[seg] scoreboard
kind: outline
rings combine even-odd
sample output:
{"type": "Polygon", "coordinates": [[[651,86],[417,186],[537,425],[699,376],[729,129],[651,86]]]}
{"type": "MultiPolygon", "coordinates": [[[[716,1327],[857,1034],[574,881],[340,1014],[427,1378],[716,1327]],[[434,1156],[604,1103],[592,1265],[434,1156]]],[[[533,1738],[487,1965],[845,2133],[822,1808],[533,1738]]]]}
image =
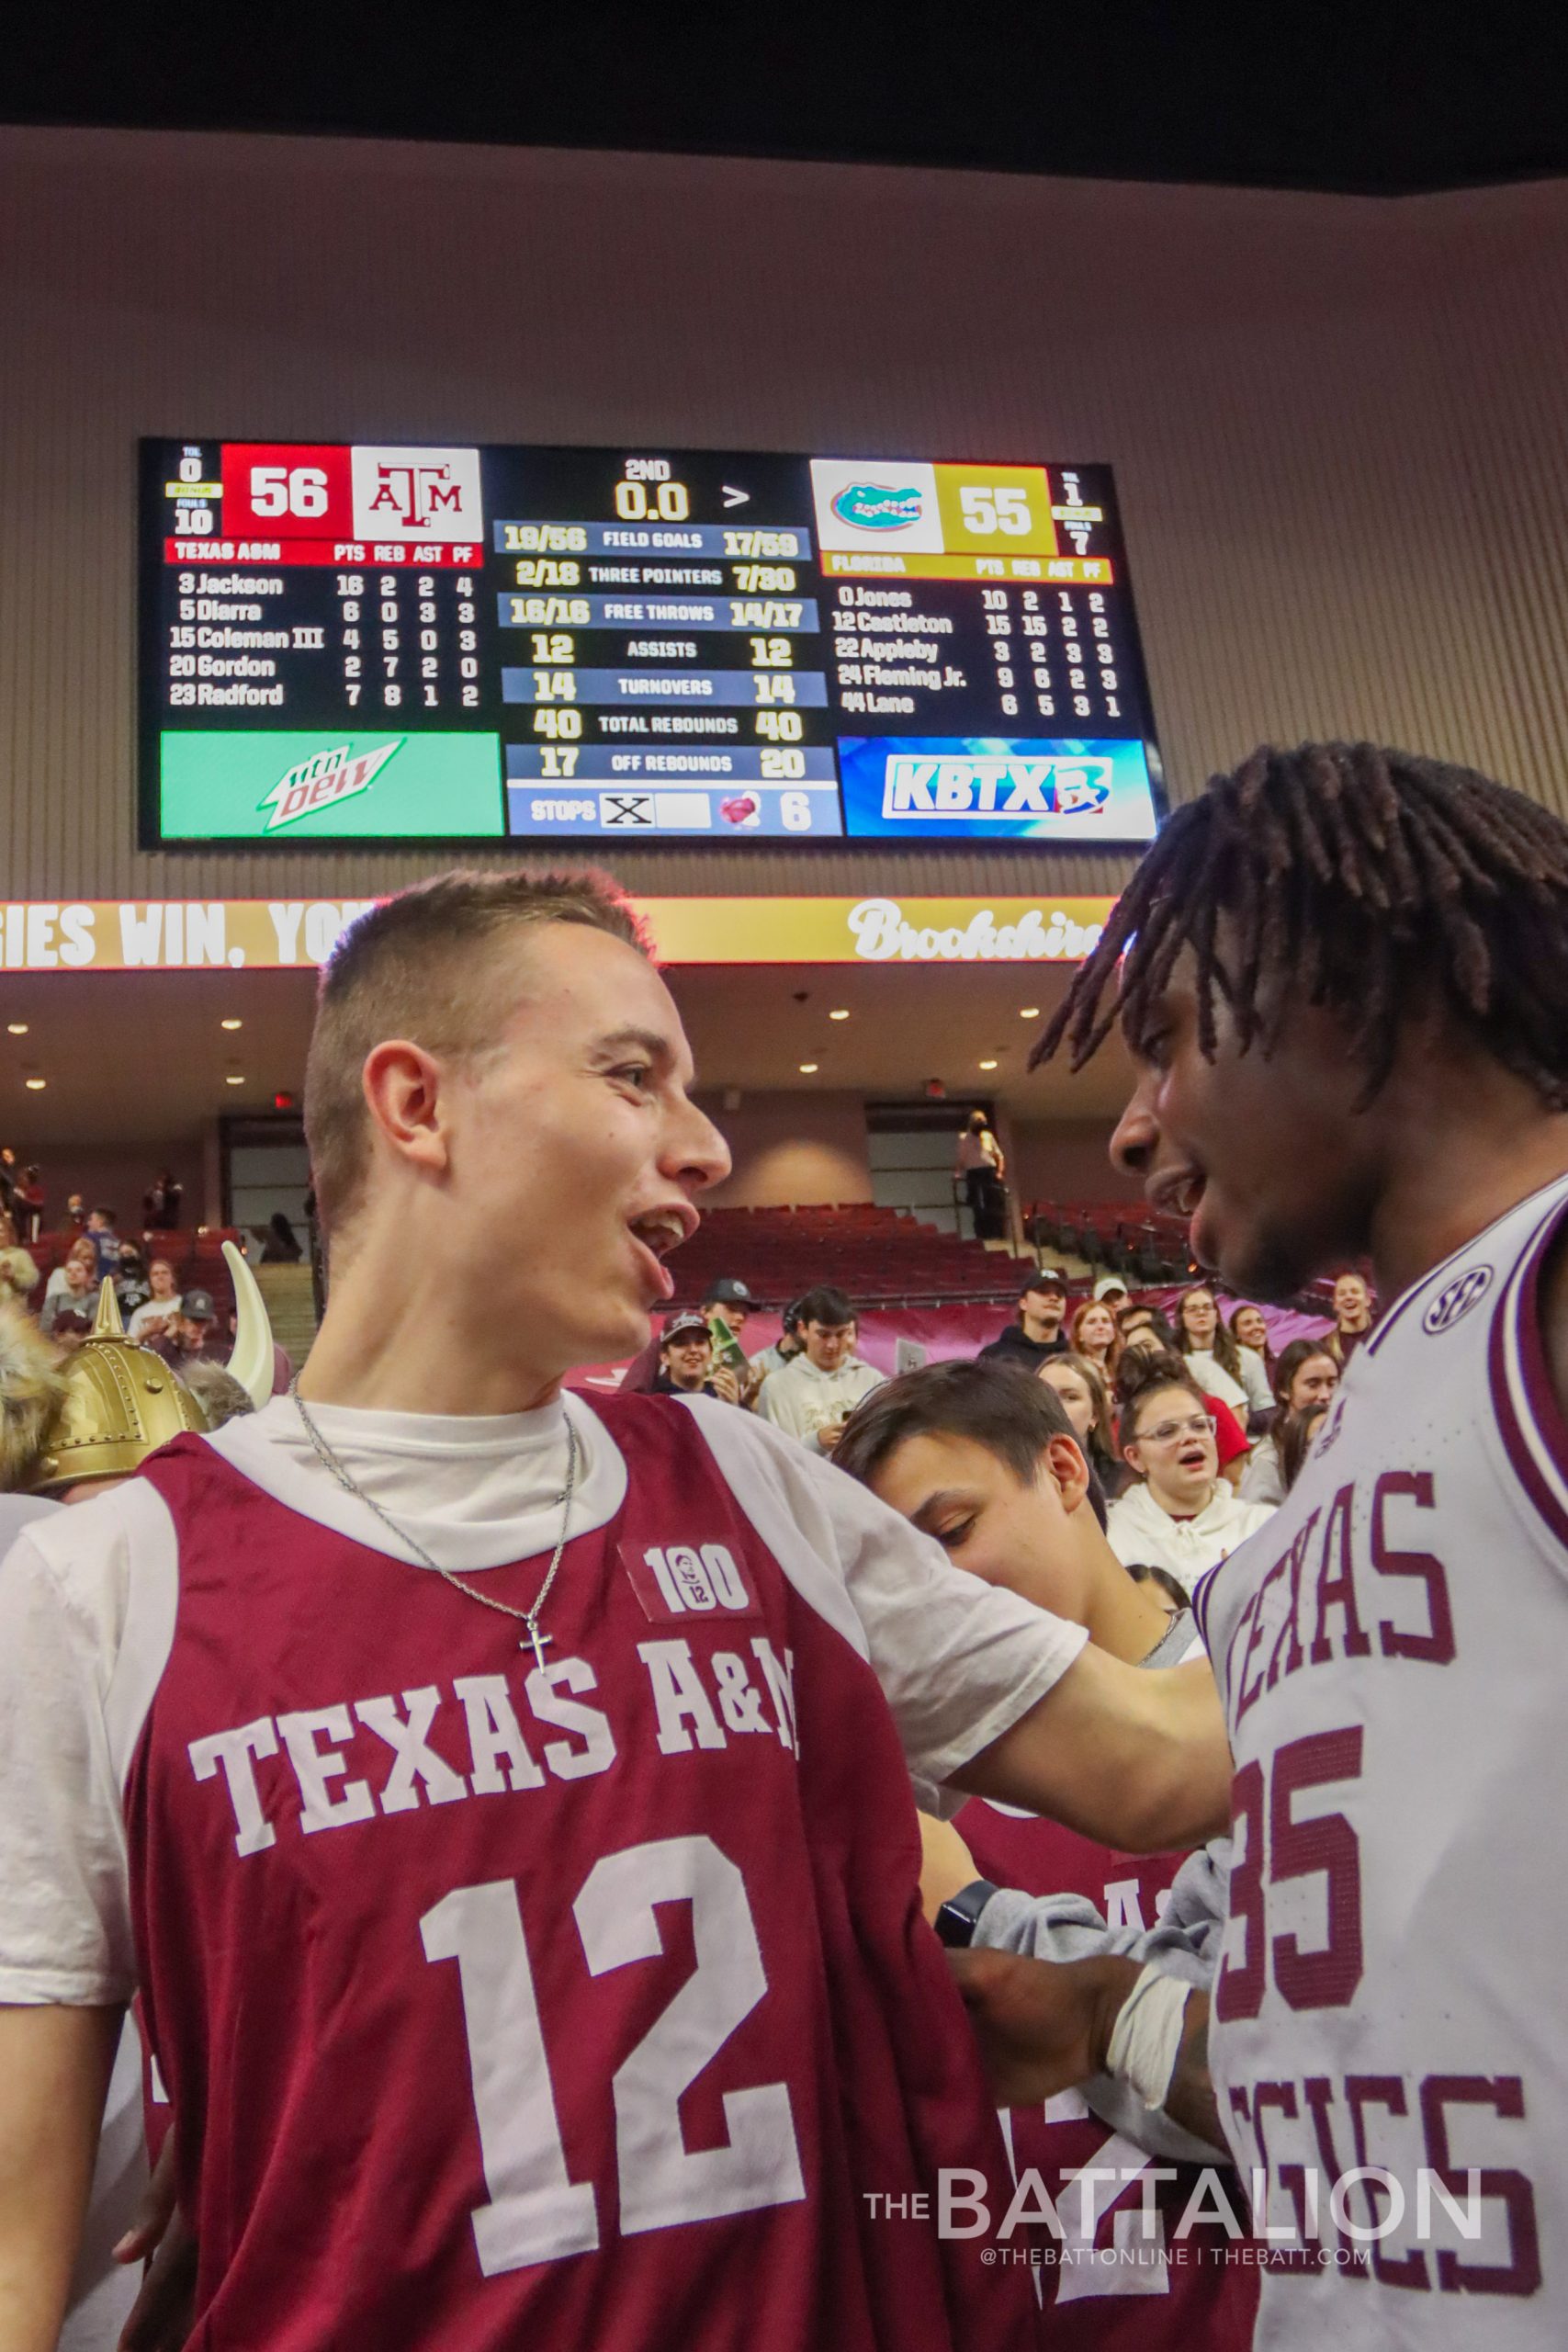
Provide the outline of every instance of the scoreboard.
{"type": "Polygon", "coordinates": [[[142,443],[140,738],[143,842],[471,840],[848,841],[1129,844],[1149,840],[1163,807],[1160,772],[1110,469],[1102,466],[506,447],[359,446],[162,440],[142,443]]]}

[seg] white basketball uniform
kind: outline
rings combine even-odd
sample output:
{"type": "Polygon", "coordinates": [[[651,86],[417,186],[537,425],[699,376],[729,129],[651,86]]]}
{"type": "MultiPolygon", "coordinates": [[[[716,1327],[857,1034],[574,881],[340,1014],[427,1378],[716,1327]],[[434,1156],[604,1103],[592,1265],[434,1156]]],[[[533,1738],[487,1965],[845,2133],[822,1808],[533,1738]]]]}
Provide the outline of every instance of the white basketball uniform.
{"type": "Polygon", "coordinates": [[[1275,2244],[1266,2270],[1258,2346],[1506,2352],[1568,2344],[1568,1816],[1562,1790],[1568,1743],[1568,1430],[1552,1393],[1540,1333],[1540,1269],[1568,1221],[1568,1178],[1522,1202],[1403,1295],[1357,1352],[1303,1477],[1269,1525],[1206,1578],[1195,1601],[1226,1710],[1235,1768],[1230,1917],[1213,1996],[1211,2056],[1220,2106],[1244,2179],[1260,2167],[1275,2244]]]}

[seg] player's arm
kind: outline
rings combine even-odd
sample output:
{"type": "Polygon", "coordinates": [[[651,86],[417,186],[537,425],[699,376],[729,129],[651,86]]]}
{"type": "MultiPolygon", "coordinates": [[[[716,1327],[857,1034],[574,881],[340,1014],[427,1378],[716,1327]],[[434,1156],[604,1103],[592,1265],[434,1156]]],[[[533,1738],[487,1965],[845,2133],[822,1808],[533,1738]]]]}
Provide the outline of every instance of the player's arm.
{"type": "Polygon", "coordinates": [[[93,2173],[107,2090],[122,2014],[119,2008],[0,2005],[0,2352],[52,2352],[58,2339],[93,2173]]]}
{"type": "Polygon", "coordinates": [[[1220,1706],[1206,1663],[1156,1671],[1130,1667],[1088,1646],[1084,1630],[954,1567],[938,1546],[863,1487],[777,1433],[709,1407],[698,1422],[758,1530],[785,1561],[805,1549],[832,1571],[850,1599],[918,1783],[991,1795],[1051,1816],[1121,1849],[1154,1851],[1198,1844],[1228,1827],[1229,1757],[1220,1706]]]}
{"type": "Polygon", "coordinates": [[[1209,2063],[1210,1996],[1194,1990],[1187,2003],[1175,2064],[1163,2103],[1164,2110],[1176,2123],[1214,2146],[1223,2148],[1226,2143],[1209,2063]]]}
{"type": "Polygon", "coordinates": [[[1146,2030],[1131,2032],[1133,2007],[1148,1996],[1150,1973],[1134,1961],[1109,1955],[1055,1964],[978,1947],[948,1954],[978,2040],[993,2097],[1000,2107],[1030,2106],[1102,2074],[1131,2084],[1144,2101],[1200,2140],[1221,2149],[1225,2143],[1208,2063],[1209,1995],[1167,1977],[1152,1988],[1164,2015],[1142,2020],[1146,2030]]]}
{"type": "Polygon", "coordinates": [[[1155,1671],[1131,1666],[1087,1645],[1050,1689],[1007,1730],[953,1775],[954,1786],[1043,1814],[1089,1837],[1129,1851],[1155,1851],[1202,1843],[1228,1828],[1231,1761],[1220,1702],[1207,1660],[1155,1671]]]}
{"type": "Polygon", "coordinates": [[[118,1528],[96,1503],[43,1520],[19,1535],[0,1564],[0,2352],[52,2352],[82,2228],[118,2024],[135,1981],[122,1814],[104,1704],[124,1603],[124,1552],[118,1528]]]}

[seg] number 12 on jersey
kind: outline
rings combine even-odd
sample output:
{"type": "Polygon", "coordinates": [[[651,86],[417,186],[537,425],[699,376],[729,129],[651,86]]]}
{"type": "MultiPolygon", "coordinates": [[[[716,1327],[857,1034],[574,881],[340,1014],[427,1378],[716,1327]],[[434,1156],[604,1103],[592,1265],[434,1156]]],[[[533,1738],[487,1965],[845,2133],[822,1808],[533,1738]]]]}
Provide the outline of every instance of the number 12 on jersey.
{"type": "MultiPolygon", "coordinates": [[[[778,2081],[724,2092],[728,2145],[693,2153],[683,2143],[679,2100],[769,1989],[740,1872],[706,1836],[644,1843],[599,1859],[571,1906],[588,1970],[595,1977],[663,1951],[656,1905],[681,1900],[690,1904],[696,1968],[613,2075],[621,2233],[626,2235],[804,2199],[805,2191],[787,2085],[778,2081]]],[[[594,2185],[570,2180],[516,1887],[510,1880],[456,1889],[424,1914],[419,1925],[427,1962],[457,1962],[487,2201],[471,2213],[480,2269],[487,2277],[596,2249],[602,2241],[594,2185]]]]}

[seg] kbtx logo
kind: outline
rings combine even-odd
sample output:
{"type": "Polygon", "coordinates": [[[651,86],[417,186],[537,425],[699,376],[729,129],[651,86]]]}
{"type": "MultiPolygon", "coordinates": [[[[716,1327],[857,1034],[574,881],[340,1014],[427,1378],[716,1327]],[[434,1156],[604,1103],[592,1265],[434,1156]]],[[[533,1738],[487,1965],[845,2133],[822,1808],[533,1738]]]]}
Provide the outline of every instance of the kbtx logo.
{"type": "Polygon", "coordinates": [[[1103,810],[1111,794],[1111,762],[1100,758],[1045,755],[936,755],[900,753],[888,756],[885,766],[882,813],[885,820],[946,818],[997,820],[1089,816],[1103,810]]]}

